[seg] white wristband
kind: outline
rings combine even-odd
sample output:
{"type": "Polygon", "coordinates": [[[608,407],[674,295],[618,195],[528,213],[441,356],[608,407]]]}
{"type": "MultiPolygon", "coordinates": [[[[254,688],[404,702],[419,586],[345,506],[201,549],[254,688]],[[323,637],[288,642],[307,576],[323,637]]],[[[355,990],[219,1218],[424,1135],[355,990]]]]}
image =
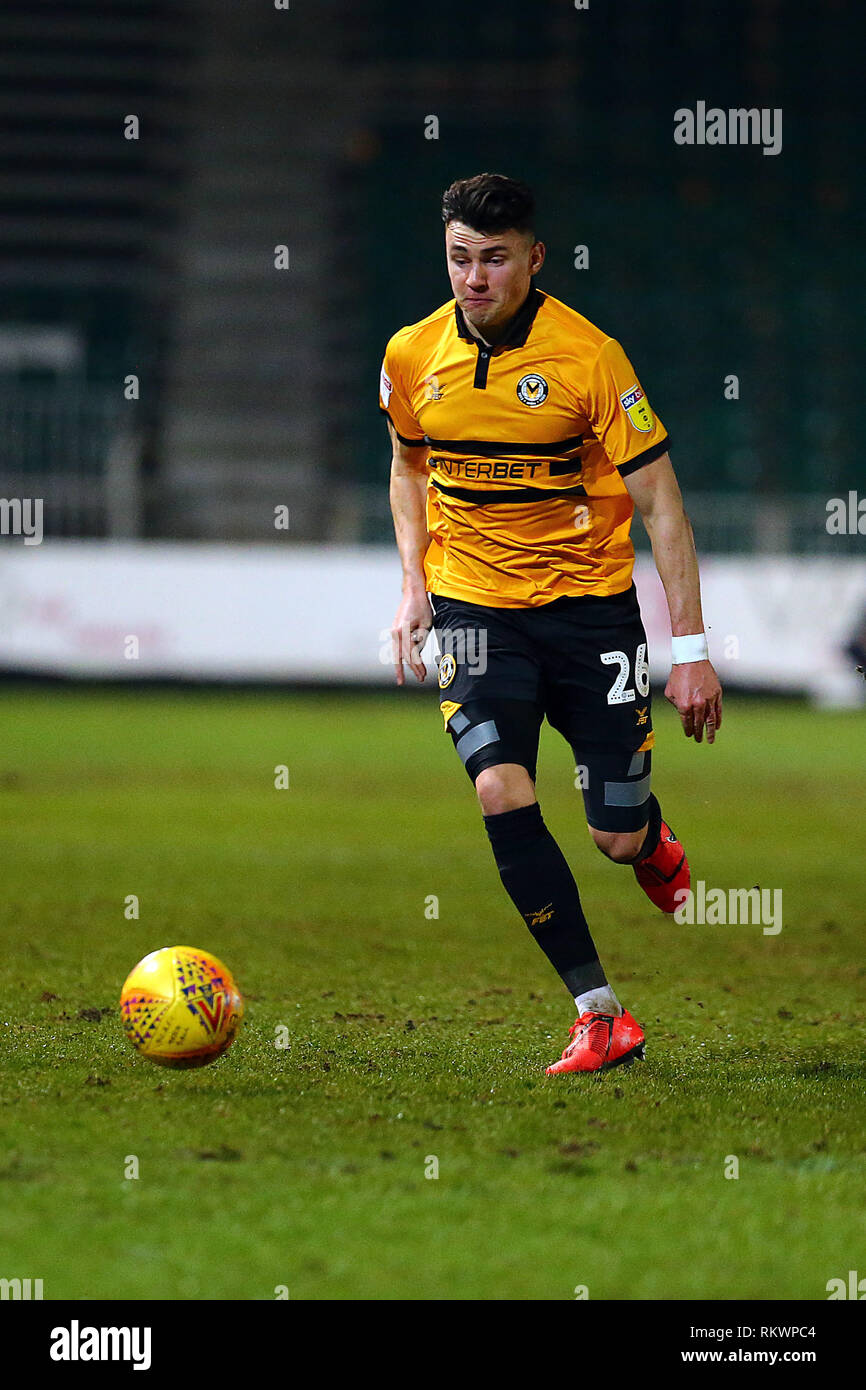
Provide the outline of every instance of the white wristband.
{"type": "Polygon", "coordinates": [[[708,660],[708,645],[705,633],[687,635],[672,637],[672,665],[708,660]]]}

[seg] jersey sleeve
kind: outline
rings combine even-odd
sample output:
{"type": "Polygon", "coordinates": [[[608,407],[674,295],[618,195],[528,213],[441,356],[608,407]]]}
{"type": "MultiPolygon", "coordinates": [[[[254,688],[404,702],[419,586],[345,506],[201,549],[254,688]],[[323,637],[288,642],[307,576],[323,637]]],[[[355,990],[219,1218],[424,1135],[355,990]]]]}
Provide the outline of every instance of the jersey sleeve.
{"type": "Polygon", "coordinates": [[[591,369],[585,403],[586,415],[611,462],[623,477],[660,457],[670,447],[670,440],[660,420],[654,414],[629,360],[619,343],[612,337],[604,342],[591,369]]]}
{"type": "Polygon", "coordinates": [[[424,431],[414,416],[402,367],[393,338],[387,345],[380,373],[379,392],[379,408],[388,417],[402,444],[410,446],[421,446],[425,444],[424,431]]]}

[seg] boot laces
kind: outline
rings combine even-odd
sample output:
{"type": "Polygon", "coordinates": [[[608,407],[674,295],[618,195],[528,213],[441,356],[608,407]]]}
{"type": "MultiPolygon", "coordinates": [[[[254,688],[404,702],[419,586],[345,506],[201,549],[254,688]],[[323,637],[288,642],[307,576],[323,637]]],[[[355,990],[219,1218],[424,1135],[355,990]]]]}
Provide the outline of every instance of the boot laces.
{"type": "Polygon", "coordinates": [[[587,1029],[587,1049],[602,1059],[606,1055],[609,1045],[611,1034],[605,1019],[609,1016],[597,1014],[590,1014],[578,1017],[569,1029],[569,1035],[572,1040],[566,1051],[570,1053],[579,1040],[578,1029],[587,1029]]]}

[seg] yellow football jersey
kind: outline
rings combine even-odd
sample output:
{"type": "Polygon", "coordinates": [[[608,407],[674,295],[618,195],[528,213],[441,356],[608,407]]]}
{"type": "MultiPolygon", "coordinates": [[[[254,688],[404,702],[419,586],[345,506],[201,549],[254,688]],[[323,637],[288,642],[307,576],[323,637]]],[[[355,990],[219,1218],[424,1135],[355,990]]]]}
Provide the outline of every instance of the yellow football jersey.
{"type": "Polygon", "coordinates": [[[653,413],[621,345],[559,300],[533,288],[503,342],[489,348],[470,333],[458,304],[453,299],[416,324],[402,328],[388,341],[380,379],[380,405],[404,444],[428,448],[427,528],[431,539],[424,563],[428,591],[493,607],[532,607],[569,595],[620,593],[631,586],[634,556],[630,533],[633,506],[622,476],[661,456],[670,447],[666,431],[653,413]]]}

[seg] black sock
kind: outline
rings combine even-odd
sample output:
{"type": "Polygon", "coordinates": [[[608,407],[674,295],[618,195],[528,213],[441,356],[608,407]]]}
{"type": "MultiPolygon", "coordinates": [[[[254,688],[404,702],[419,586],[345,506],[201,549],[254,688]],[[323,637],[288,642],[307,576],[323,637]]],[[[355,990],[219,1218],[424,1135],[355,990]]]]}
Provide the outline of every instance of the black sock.
{"type": "Polygon", "coordinates": [[[659,803],[652,792],[649,799],[649,821],[646,835],[640,850],[633,860],[628,862],[636,864],[651,856],[657,847],[660,841],[662,817],[659,803]]]}
{"type": "Polygon", "coordinates": [[[544,823],[538,803],[483,818],[503,884],[528,926],[530,931],[573,996],[604,985],[607,981],[583,913],[575,880],[559,847],[544,823]]]}

